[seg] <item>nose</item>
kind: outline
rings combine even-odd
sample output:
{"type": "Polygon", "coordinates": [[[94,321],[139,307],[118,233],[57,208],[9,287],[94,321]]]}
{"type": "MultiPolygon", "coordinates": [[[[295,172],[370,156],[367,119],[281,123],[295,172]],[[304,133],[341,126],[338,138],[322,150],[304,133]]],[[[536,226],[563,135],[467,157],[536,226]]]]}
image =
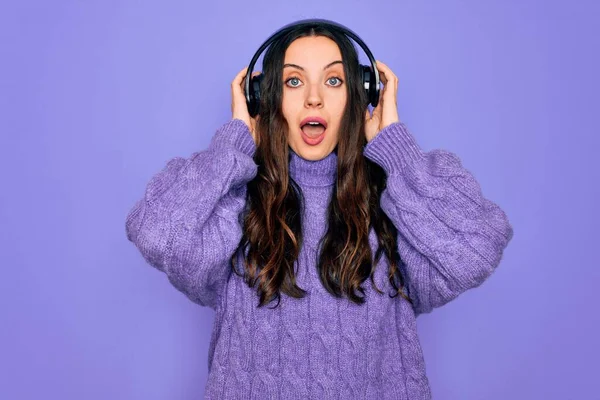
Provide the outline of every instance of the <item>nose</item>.
{"type": "Polygon", "coordinates": [[[308,108],[316,107],[320,108],[323,106],[323,102],[322,95],[320,90],[319,85],[309,85],[305,101],[305,107],[308,108]]]}

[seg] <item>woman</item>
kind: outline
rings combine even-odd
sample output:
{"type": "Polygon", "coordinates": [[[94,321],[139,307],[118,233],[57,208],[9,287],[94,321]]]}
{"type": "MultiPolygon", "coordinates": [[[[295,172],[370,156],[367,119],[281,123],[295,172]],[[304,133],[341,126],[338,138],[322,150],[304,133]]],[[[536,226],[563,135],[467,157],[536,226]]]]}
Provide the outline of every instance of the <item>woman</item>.
{"type": "Polygon", "coordinates": [[[144,198],[136,204],[127,217],[127,235],[150,264],[166,273],[171,283],[196,303],[213,308],[216,314],[209,352],[209,376],[204,398],[428,399],[431,395],[415,322],[416,316],[446,304],[464,291],[479,286],[498,265],[513,232],[505,213],[493,202],[483,197],[479,184],[453,153],[441,150],[424,152],[398,117],[396,100],[398,79],[384,63],[376,62],[384,86],[377,107],[369,113],[365,91],[361,87],[358,56],[350,40],[341,32],[324,24],[301,25],[271,44],[264,58],[259,114],[251,118],[242,86],[248,69],[241,70],[232,83],[232,118],[215,133],[208,148],[186,159],[175,158],[149,182],[144,198]]]}

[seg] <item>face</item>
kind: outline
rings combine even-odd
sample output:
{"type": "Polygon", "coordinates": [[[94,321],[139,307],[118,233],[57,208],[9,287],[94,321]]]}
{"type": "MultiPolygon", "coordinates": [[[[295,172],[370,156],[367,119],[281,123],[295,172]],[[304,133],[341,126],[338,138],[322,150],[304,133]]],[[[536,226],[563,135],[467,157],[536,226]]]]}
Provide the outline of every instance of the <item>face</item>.
{"type": "Polygon", "coordinates": [[[333,40],[322,36],[309,36],[296,39],[290,44],[285,53],[283,73],[283,91],[282,110],[288,125],[288,143],[292,150],[306,160],[319,160],[324,158],[332,152],[338,143],[339,127],[347,99],[346,84],[341,54],[338,46],[333,40]]]}

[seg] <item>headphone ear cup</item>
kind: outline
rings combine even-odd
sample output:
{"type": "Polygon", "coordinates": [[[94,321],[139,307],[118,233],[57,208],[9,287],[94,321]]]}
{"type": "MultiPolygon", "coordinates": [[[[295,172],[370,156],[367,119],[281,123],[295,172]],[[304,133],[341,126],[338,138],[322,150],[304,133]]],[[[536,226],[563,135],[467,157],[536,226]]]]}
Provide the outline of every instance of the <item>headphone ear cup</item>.
{"type": "Polygon", "coordinates": [[[247,104],[249,113],[251,117],[255,117],[259,113],[260,99],[260,85],[263,78],[263,73],[258,74],[258,75],[251,77],[250,86],[250,91],[249,96],[250,100],[247,104]]]}
{"type": "Polygon", "coordinates": [[[362,83],[364,88],[366,92],[367,101],[367,105],[370,104],[374,107],[378,106],[379,98],[379,88],[376,84],[375,80],[375,76],[372,72],[372,66],[360,65],[362,73],[362,83]]]}

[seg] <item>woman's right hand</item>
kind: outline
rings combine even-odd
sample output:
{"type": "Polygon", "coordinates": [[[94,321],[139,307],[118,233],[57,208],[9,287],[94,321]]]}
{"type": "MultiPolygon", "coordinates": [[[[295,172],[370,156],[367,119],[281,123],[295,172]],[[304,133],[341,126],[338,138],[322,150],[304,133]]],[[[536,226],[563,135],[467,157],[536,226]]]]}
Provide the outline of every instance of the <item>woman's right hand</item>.
{"type": "MultiPolygon", "coordinates": [[[[251,133],[255,143],[257,143],[256,132],[256,121],[259,116],[252,118],[249,114],[244,91],[245,77],[247,73],[247,66],[237,74],[231,85],[231,90],[232,102],[231,106],[232,112],[232,119],[239,119],[246,123],[251,133]]],[[[260,74],[260,72],[256,71],[251,75],[254,76],[260,74]]]]}

